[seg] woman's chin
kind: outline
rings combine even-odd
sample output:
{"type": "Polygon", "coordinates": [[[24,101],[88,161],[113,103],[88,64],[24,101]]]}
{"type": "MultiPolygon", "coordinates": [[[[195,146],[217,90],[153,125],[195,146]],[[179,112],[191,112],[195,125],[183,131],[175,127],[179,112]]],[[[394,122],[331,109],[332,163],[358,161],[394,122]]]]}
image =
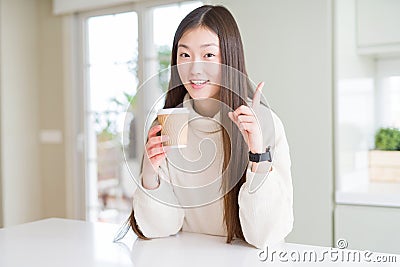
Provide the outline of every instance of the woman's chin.
{"type": "Polygon", "coordinates": [[[201,95],[193,94],[191,95],[190,95],[192,99],[197,100],[201,100],[214,99],[214,97],[210,95],[201,95]]]}
{"type": "Polygon", "coordinates": [[[187,88],[187,90],[189,94],[192,99],[198,99],[211,97],[209,96],[211,95],[206,93],[208,92],[201,92],[200,90],[196,90],[191,88],[187,88]]]}
{"type": "Polygon", "coordinates": [[[219,98],[218,92],[217,94],[211,92],[207,92],[207,90],[201,90],[203,89],[198,90],[190,88],[186,88],[191,98],[194,99],[198,100],[203,99],[214,98],[219,98]]]}

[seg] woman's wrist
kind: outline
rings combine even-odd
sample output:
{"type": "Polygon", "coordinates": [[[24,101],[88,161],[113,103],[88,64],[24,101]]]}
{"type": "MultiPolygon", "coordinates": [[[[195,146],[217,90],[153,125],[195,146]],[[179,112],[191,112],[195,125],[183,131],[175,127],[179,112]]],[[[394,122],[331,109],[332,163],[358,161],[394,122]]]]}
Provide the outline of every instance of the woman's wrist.
{"type": "Polygon", "coordinates": [[[265,152],[265,149],[261,148],[256,148],[258,149],[250,149],[250,153],[251,152],[255,154],[260,154],[265,152]]]}
{"type": "Polygon", "coordinates": [[[148,190],[153,190],[157,189],[160,185],[160,181],[159,180],[158,175],[153,175],[150,179],[146,178],[143,177],[142,182],[142,187],[148,190]]]}
{"type": "Polygon", "coordinates": [[[144,164],[144,166],[141,179],[142,181],[142,185],[145,189],[152,190],[159,188],[160,182],[158,171],[153,168],[151,164],[144,164]]]}
{"type": "Polygon", "coordinates": [[[257,142],[258,143],[249,147],[250,152],[259,154],[264,153],[266,148],[263,145],[262,138],[261,140],[257,142]]]}

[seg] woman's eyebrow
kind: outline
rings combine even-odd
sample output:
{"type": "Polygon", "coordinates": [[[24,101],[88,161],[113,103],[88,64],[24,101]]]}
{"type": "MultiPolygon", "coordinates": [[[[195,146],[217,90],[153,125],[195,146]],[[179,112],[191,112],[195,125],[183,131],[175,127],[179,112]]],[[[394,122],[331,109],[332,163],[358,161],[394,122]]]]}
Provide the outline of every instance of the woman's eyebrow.
{"type": "Polygon", "coordinates": [[[203,47],[201,48],[205,47],[214,46],[218,47],[220,46],[214,43],[207,43],[209,44],[204,44],[199,47],[203,47]]]}
{"type": "Polygon", "coordinates": [[[183,44],[179,44],[178,47],[181,47],[189,49],[189,47],[187,45],[183,44]]]}
{"type": "MultiPolygon", "coordinates": [[[[214,43],[206,43],[208,44],[204,44],[199,47],[203,48],[205,47],[214,46],[218,47],[220,46],[214,43]]],[[[189,46],[188,46],[184,44],[179,44],[178,47],[182,47],[188,49],[189,49],[189,46]]]]}

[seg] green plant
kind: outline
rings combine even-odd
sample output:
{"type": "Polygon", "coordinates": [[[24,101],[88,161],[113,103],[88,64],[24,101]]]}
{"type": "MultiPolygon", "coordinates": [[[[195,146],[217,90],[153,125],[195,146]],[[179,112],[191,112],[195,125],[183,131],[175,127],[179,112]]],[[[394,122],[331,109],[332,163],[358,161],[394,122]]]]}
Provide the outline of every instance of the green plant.
{"type": "Polygon", "coordinates": [[[93,114],[95,126],[95,130],[99,141],[107,141],[116,138],[117,134],[115,124],[112,115],[114,115],[114,112],[110,111],[107,111],[103,112],[94,112],[93,114]]]}
{"type": "Polygon", "coordinates": [[[380,128],[377,132],[375,136],[375,148],[379,150],[383,150],[396,151],[400,150],[400,130],[395,128],[380,128]]]}
{"type": "Polygon", "coordinates": [[[159,47],[158,54],[158,58],[159,70],[158,68],[159,74],[159,81],[163,91],[166,92],[168,88],[169,80],[169,70],[166,69],[170,66],[171,52],[171,48],[168,46],[164,45],[164,46],[159,47]]]}
{"type": "Polygon", "coordinates": [[[119,115],[127,111],[127,109],[132,110],[136,104],[137,96],[136,94],[130,94],[124,91],[122,97],[114,97],[109,100],[110,105],[110,109],[106,111],[100,112],[95,112],[93,113],[95,125],[95,130],[97,134],[99,141],[106,141],[114,139],[118,136],[118,132],[116,122],[119,115]]]}
{"type": "Polygon", "coordinates": [[[133,94],[133,95],[126,92],[123,92],[123,96],[122,100],[120,100],[115,97],[110,99],[110,103],[115,104],[120,113],[126,111],[127,107],[129,109],[131,109],[135,107],[137,99],[137,94],[133,94]],[[128,107],[129,104],[129,108],[128,107]]]}

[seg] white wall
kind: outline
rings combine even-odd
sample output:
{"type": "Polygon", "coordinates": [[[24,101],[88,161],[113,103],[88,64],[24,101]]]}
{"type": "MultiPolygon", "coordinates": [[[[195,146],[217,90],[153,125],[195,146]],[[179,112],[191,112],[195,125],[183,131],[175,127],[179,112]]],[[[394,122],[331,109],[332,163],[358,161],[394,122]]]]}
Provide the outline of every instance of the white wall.
{"type": "Polygon", "coordinates": [[[356,18],[356,0],[334,0],[335,14],[335,71],[337,80],[360,78],[370,78],[374,76],[374,61],[372,58],[364,56],[359,56],[357,53],[356,18]]]}
{"type": "Polygon", "coordinates": [[[64,70],[62,59],[63,54],[62,33],[62,17],[52,15],[52,0],[37,0],[38,23],[39,55],[38,73],[39,77],[39,114],[40,120],[39,122],[40,130],[47,130],[59,132],[63,138],[58,142],[42,142],[40,154],[41,164],[41,171],[43,191],[43,217],[65,217],[66,213],[65,166],[65,156],[64,127],[65,121],[64,117],[63,68],[64,70]]]}
{"type": "Polygon", "coordinates": [[[139,0],[53,0],[53,10],[54,14],[64,14],[71,13],[79,11],[86,11],[95,9],[102,8],[109,6],[115,6],[115,5],[127,3],[141,1],[139,0]]]}
{"type": "Polygon", "coordinates": [[[247,67],[251,78],[256,82],[265,81],[264,93],[272,107],[277,113],[284,123],[291,151],[294,192],[295,223],[293,232],[288,237],[286,241],[328,246],[332,245],[333,213],[333,110],[332,65],[332,0],[255,0],[246,2],[230,0],[216,1],[222,3],[233,12],[241,30],[246,53],[247,67]]]}
{"type": "Polygon", "coordinates": [[[66,217],[65,168],[65,148],[63,140],[59,143],[40,143],[39,134],[42,130],[59,131],[64,137],[64,117],[62,45],[62,17],[52,16],[52,0],[20,0],[16,1],[6,0],[1,0],[1,32],[2,36],[1,47],[2,58],[0,67],[2,80],[1,85],[1,129],[0,140],[1,148],[3,188],[0,187],[3,203],[4,222],[5,226],[8,226],[47,217],[66,217]]]}
{"type": "Polygon", "coordinates": [[[0,64],[1,78],[1,132],[0,136],[1,140],[2,189],[4,226],[12,225],[39,219],[42,213],[42,182],[39,174],[40,170],[38,134],[39,121],[38,116],[38,48],[37,25],[38,21],[36,9],[37,5],[36,1],[30,0],[1,0],[1,59],[0,64]]]}
{"type": "MultiPolygon", "coordinates": [[[[1,67],[0,69],[0,228],[4,227],[3,226],[3,200],[2,181],[2,173],[3,175],[2,168],[2,152],[1,154],[2,148],[2,140],[1,136],[2,128],[2,124],[1,117],[2,119],[1,110],[1,106],[2,100],[1,96],[2,92],[1,87],[1,73],[1,67]]],[[[1,61],[1,57],[2,57],[1,53],[2,51],[1,46],[2,48],[2,41],[1,43],[2,38],[1,33],[1,29],[0,31],[0,63],[1,61]]],[[[0,29],[1,27],[1,18],[2,0],[0,0],[0,29]]]]}

